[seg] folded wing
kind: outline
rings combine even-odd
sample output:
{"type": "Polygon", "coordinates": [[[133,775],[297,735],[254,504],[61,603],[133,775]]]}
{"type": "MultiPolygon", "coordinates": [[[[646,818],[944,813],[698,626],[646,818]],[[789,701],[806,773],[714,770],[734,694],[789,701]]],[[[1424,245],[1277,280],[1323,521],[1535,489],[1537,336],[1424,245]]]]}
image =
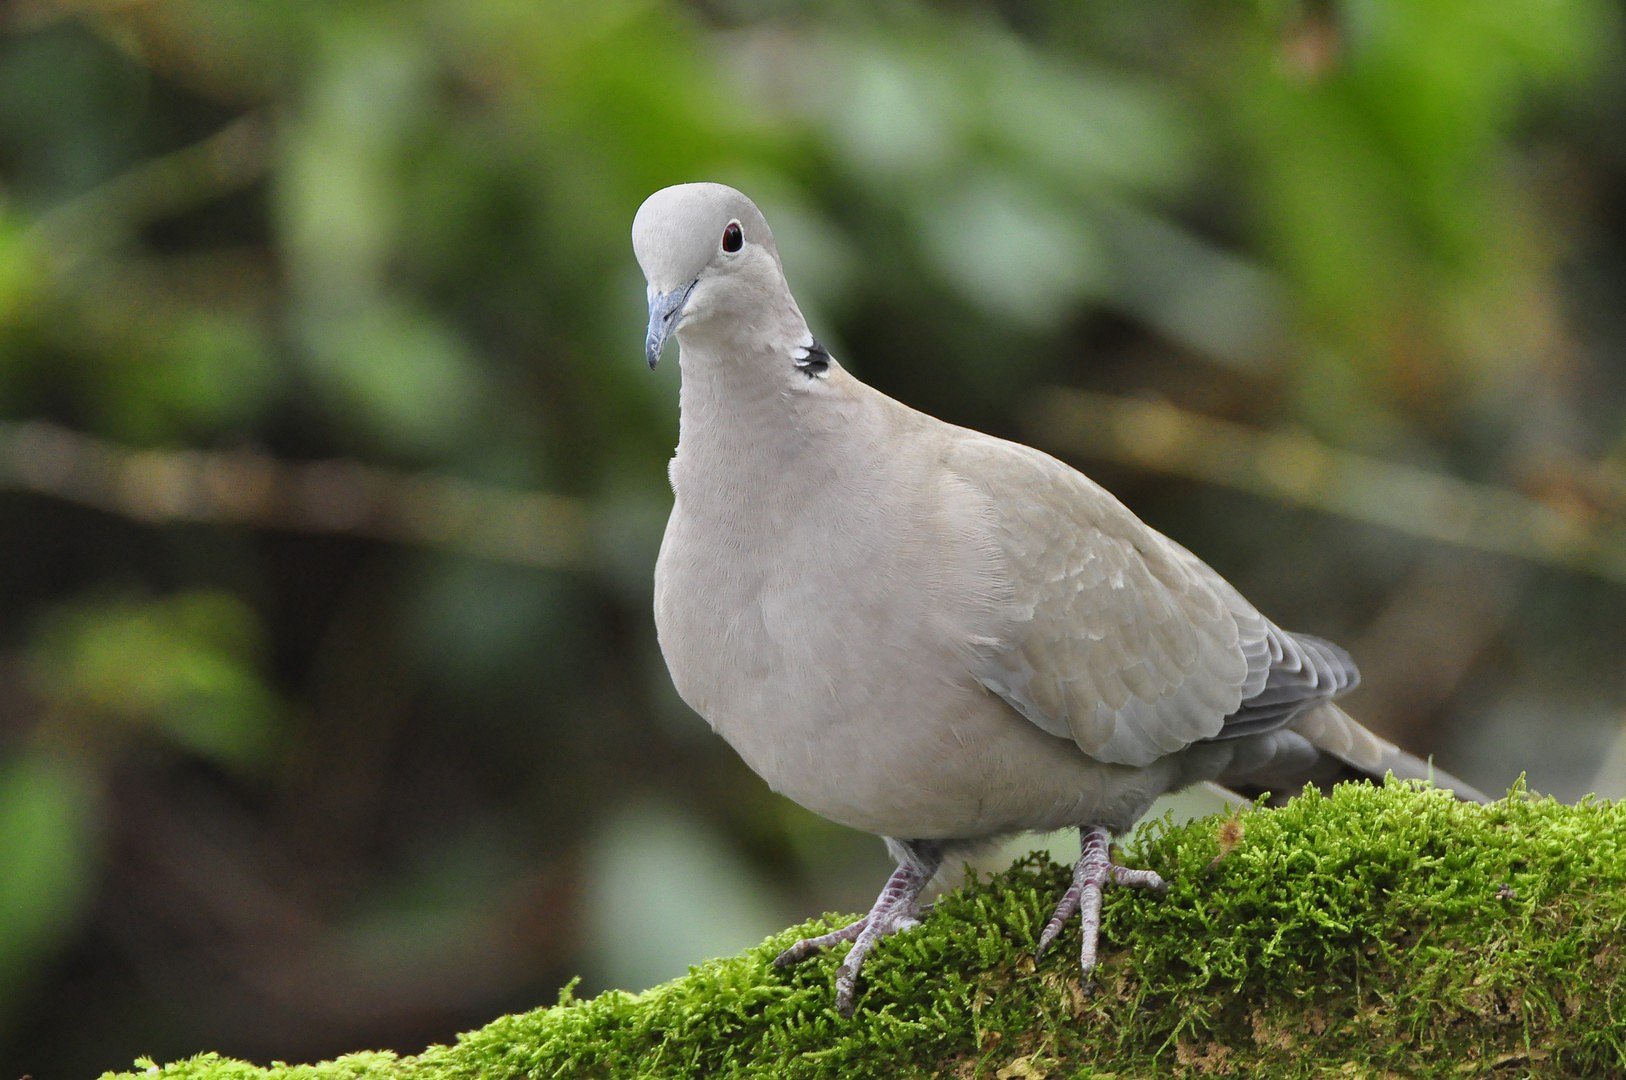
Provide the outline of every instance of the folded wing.
{"type": "Polygon", "coordinates": [[[1008,574],[1005,619],[975,659],[974,676],[1034,724],[1077,745],[1099,761],[1141,766],[1196,742],[1258,734],[1285,725],[1309,708],[1352,687],[1359,677],[1347,653],[1326,641],[1282,630],[1265,618],[1227,582],[1185,549],[1144,524],[1109,493],[1060,461],[1028,447],[967,433],[946,451],[945,466],[984,496],[987,530],[1008,574]]]}

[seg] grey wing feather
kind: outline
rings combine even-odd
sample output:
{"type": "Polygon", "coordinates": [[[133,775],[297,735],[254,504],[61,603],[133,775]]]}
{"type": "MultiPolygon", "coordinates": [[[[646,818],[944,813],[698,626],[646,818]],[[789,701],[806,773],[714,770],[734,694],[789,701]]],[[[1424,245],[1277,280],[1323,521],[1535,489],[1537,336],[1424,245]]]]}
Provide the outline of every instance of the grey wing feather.
{"type": "Polygon", "coordinates": [[[1345,694],[1360,683],[1358,667],[1347,652],[1333,643],[1314,636],[1283,630],[1260,614],[1224,578],[1175,542],[1166,540],[1226,601],[1241,630],[1240,637],[1249,672],[1238,709],[1227,715],[1215,739],[1237,738],[1280,728],[1314,704],[1345,694]]]}
{"type": "Polygon", "coordinates": [[[1343,649],[1322,639],[1281,630],[1272,625],[1268,637],[1270,645],[1268,673],[1263,688],[1256,694],[1244,700],[1238,710],[1227,717],[1216,739],[1235,738],[1264,732],[1286,725],[1309,706],[1342,694],[1358,685],[1359,673],[1353,661],[1343,649]]]}
{"type": "Polygon", "coordinates": [[[1263,732],[1286,724],[1308,707],[1355,685],[1355,666],[1337,646],[1275,627],[1205,563],[1140,521],[1112,495],[1063,463],[1031,448],[969,433],[949,445],[944,463],[987,499],[987,525],[1009,576],[1008,620],[976,662],[975,677],[1034,724],[1074,743],[1099,761],[1140,766],[1195,743],[1263,732]]]}

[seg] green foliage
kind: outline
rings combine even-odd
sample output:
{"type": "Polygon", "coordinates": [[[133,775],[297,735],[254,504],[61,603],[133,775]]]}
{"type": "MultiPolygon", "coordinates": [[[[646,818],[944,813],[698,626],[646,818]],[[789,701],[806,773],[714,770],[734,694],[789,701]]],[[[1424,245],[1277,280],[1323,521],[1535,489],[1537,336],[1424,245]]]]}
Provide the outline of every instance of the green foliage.
{"type": "Polygon", "coordinates": [[[107,739],[121,727],[152,728],[195,754],[230,768],[250,770],[262,765],[275,734],[276,703],[255,668],[260,629],[246,606],[231,594],[199,591],[156,600],[119,599],[64,605],[53,611],[39,629],[30,664],[34,690],[50,708],[95,724],[107,739]]]}
{"type": "Polygon", "coordinates": [[[1426,3],[1329,6],[1328,25],[1300,27],[1301,48],[1314,50],[1319,32],[1333,53],[1320,59],[1282,54],[1274,35],[1254,36],[1232,76],[1236,131],[1256,171],[1253,212],[1275,263],[1286,273],[1311,350],[1292,375],[1298,410],[1309,423],[1346,443],[1379,445],[1396,439],[1395,413],[1437,409],[1426,383],[1454,384],[1468,409],[1502,393],[1538,353],[1548,319],[1529,307],[1529,291],[1551,258],[1552,240],[1521,210],[1529,196],[1528,176],[1508,164],[1503,151],[1533,101],[1556,98],[1600,68],[1619,15],[1595,0],[1569,0],[1556,6],[1533,0],[1484,5],[1472,0],[1432,0],[1426,3]]]}
{"type": "Polygon", "coordinates": [[[43,748],[0,761],[0,912],[5,912],[4,933],[0,935],[0,1013],[21,1003],[17,1000],[35,966],[72,930],[89,893],[97,845],[99,799],[88,771],[70,758],[43,748]]]}
{"type": "Polygon", "coordinates": [[[1517,790],[1489,807],[1461,804],[1442,792],[1393,783],[1383,788],[1344,784],[1325,797],[1310,790],[1280,809],[1141,828],[1127,861],[1157,869],[1172,885],[1162,900],[1129,890],[1109,890],[1104,910],[1105,958],[1095,994],[1082,992],[1075,967],[1076,928],[1036,967],[1030,950],[1068,874],[1039,856],[942,897],[920,929],[889,939],[868,964],[857,1016],[844,1021],[831,1008],[833,955],[781,973],[770,959],[798,936],[836,924],[831,918],[796,927],[738,956],[698,965],[688,976],[638,995],[615,992],[576,1002],[567,987],[558,1006],[507,1017],[419,1055],[358,1054],[317,1066],[256,1068],[208,1055],[126,1076],[194,1080],[611,1076],[656,1075],[1061,1076],[1203,1074],[1310,1076],[1341,1068],[1416,1076],[1482,1075],[1503,1066],[1544,1075],[1606,1075],[1626,1064],[1626,804],[1592,800],[1570,807],[1517,790]]]}

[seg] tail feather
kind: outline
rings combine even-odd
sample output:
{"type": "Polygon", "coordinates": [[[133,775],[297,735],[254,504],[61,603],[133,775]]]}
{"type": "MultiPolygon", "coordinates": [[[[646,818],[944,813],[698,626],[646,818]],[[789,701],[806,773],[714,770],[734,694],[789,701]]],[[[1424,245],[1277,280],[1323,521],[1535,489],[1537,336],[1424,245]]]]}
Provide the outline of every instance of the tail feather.
{"type": "Polygon", "coordinates": [[[1294,719],[1287,727],[1304,737],[1324,755],[1369,778],[1380,779],[1388,772],[1400,779],[1426,781],[1438,787],[1450,789],[1463,801],[1488,803],[1490,798],[1469,784],[1383,739],[1360,724],[1335,704],[1327,702],[1294,719]]]}
{"type": "Polygon", "coordinates": [[[1275,800],[1285,800],[1309,782],[1324,789],[1340,781],[1363,779],[1381,780],[1388,773],[1400,779],[1424,781],[1451,791],[1465,801],[1484,803],[1491,801],[1486,795],[1458,778],[1406,752],[1367,729],[1332,702],[1322,702],[1293,718],[1286,726],[1254,737],[1204,744],[1214,751],[1229,750],[1230,754],[1218,771],[1217,782],[1237,793],[1251,798],[1269,790],[1275,800]]]}

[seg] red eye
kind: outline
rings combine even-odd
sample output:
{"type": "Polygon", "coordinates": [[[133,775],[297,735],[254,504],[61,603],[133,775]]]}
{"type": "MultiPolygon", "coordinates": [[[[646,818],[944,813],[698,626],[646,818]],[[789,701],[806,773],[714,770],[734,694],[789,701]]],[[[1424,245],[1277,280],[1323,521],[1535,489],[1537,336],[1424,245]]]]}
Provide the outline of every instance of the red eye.
{"type": "Polygon", "coordinates": [[[743,243],[743,235],[740,225],[736,222],[730,222],[723,231],[722,247],[725,252],[732,253],[739,251],[743,243]]]}

